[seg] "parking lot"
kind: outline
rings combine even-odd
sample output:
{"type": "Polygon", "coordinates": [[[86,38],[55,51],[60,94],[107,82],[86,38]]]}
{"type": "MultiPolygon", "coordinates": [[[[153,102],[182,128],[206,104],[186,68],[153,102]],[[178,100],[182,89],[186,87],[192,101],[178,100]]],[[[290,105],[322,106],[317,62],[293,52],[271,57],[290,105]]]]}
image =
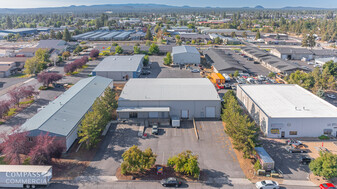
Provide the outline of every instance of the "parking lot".
{"type": "Polygon", "coordinates": [[[285,180],[308,180],[308,176],[310,171],[308,165],[303,165],[299,162],[302,155],[306,155],[306,153],[300,154],[302,153],[290,153],[285,149],[286,145],[285,143],[286,139],[270,139],[262,138],[262,140],[263,146],[270,156],[272,157],[275,162],[275,167],[282,171],[285,180]]]}
{"type": "Polygon", "coordinates": [[[111,129],[100,148],[94,160],[88,169],[91,175],[115,175],[117,169],[122,161],[121,156],[125,150],[134,145],[138,145],[143,150],[149,147],[158,155],[156,164],[166,164],[168,159],[173,156],[186,150],[190,150],[199,156],[199,161],[201,169],[207,177],[207,181],[209,185],[216,185],[220,187],[231,182],[230,178],[245,178],[227,136],[223,131],[222,121],[197,121],[197,124],[199,132],[200,140],[197,140],[194,131],[192,121],[183,121],[180,128],[173,128],[169,126],[160,126],[158,135],[151,135],[151,128],[147,128],[144,132],[148,134],[147,138],[138,137],[139,126],[135,124],[118,124],[111,129]]]}
{"type": "Polygon", "coordinates": [[[163,60],[165,56],[150,56],[151,68],[149,69],[151,72],[151,74],[147,75],[141,75],[140,79],[141,78],[201,78],[200,73],[192,73],[190,69],[186,69],[184,68],[180,69],[179,67],[170,67],[166,66],[163,64],[164,62],[163,60]]]}

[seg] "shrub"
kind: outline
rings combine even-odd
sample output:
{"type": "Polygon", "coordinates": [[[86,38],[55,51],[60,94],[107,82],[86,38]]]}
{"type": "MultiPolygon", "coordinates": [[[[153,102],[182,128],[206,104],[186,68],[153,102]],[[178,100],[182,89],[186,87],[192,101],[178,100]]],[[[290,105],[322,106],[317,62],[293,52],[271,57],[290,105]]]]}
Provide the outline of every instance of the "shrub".
{"type": "Polygon", "coordinates": [[[262,168],[262,167],[259,160],[256,160],[255,164],[254,165],[254,170],[256,171],[262,168]]]}
{"type": "Polygon", "coordinates": [[[320,140],[329,140],[330,138],[329,137],[325,135],[322,135],[318,137],[320,140]]]}
{"type": "Polygon", "coordinates": [[[324,153],[320,152],[320,157],[312,161],[309,165],[310,170],[316,175],[321,176],[322,176],[325,178],[329,179],[337,176],[337,155],[333,154],[329,152],[324,153]]]}
{"type": "Polygon", "coordinates": [[[184,174],[193,176],[194,178],[198,178],[200,171],[198,160],[198,156],[197,155],[193,155],[191,151],[187,150],[175,156],[169,158],[167,164],[168,166],[173,167],[176,172],[182,173],[184,174]]]}
{"type": "Polygon", "coordinates": [[[91,50],[90,54],[89,54],[91,58],[97,58],[99,55],[99,50],[95,49],[94,49],[92,50],[91,50]]]}

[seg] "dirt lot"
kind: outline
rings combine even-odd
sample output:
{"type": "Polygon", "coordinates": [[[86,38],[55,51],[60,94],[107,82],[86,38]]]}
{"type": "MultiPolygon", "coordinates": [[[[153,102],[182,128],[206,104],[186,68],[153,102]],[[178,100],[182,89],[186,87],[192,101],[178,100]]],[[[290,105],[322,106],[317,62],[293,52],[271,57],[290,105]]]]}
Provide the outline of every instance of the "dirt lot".
{"type": "Polygon", "coordinates": [[[319,151],[318,151],[320,147],[322,147],[328,149],[326,150],[334,154],[337,154],[337,146],[336,141],[332,142],[333,141],[321,141],[319,142],[303,142],[303,144],[311,151],[307,154],[311,157],[314,158],[318,158],[319,156],[319,151]]]}

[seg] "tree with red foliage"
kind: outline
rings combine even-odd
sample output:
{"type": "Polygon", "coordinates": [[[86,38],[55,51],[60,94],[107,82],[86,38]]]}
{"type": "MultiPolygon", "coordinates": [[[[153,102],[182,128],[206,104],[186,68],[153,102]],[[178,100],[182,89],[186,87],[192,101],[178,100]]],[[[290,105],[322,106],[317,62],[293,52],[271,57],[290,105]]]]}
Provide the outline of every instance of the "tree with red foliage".
{"type": "Polygon", "coordinates": [[[42,132],[39,136],[35,137],[33,149],[32,147],[28,155],[31,159],[31,163],[35,165],[41,165],[50,164],[53,157],[57,158],[61,157],[62,152],[64,151],[64,148],[60,141],[57,141],[55,136],[53,137],[48,134],[50,133],[42,134],[42,132]]]}
{"type": "Polygon", "coordinates": [[[38,82],[43,83],[43,86],[47,87],[49,85],[61,79],[62,79],[63,76],[61,74],[53,73],[41,72],[43,73],[38,74],[38,78],[37,76],[38,82]]]}
{"type": "Polygon", "coordinates": [[[6,115],[10,108],[10,103],[11,105],[10,101],[5,100],[1,100],[3,101],[0,101],[0,118],[2,118],[6,115]]]}
{"type": "Polygon", "coordinates": [[[17,126],[12,128],[11,134],[5,133],[1,133],[0,136],[3,140],[3,143],[0,144],[1,149],[2,153],[5,157],[5,161],[9,163],[10,164],[19,164],[21,163],[20,154],[28,154],[30,148],[32,144],[33,143],[27,142],[27,132],[19,132],[19,130],[17,126]]]}
{"type": "Polygon", "coordinates": [[[84,56],[81,58],[85,63],[89,62],[89,60],[88,56],[84,56]]]}
{"type": "Polygon", "coordinates": [[[38,94],[39,93],[35,91],[33,86],[30,85],[28,86],[15,87],[8,92],[9,95],[11,99],[11,102],[15,105],[19,105],[20,100],[24,99],[25,98],[33,96],[38,94]]]}
{"type": "Polygon", "coordinates": [[[95,49],[91,50],[91,51],[89,55],[91,58],[97,58],[99,55],[99,50],[95,49]]]}

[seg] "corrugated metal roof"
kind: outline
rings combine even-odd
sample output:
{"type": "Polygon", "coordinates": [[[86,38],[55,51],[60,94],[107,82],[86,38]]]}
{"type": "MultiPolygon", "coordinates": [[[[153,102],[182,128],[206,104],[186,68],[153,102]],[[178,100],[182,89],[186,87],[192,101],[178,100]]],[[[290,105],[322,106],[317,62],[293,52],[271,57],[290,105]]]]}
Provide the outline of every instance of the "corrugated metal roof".
{"type": "Polygon", "coordinates": [[[51,166],[30,165],[0,165],[0,172],[39,172],[46,173],[53,167],[51,166]]]}
{"type": "Polygon", "coordinates": [[[209,79],[203,78],[152,78],[142,79],[138,78],[136,79],[131,79],[126,83],[120,96],[119,101],[130,100],[142,100],[146,101],[157,100],[216,100],[221,100],[214,86],[209,79]]]}
{"type": "Polygon", "coordinates": [[[77,125],[82,118],[91,107],[97,97],[99,97],[110,84],[112,81],[112,79],[97,76],[95,77],[87,78],[81,80],[68,90],[61,95],[30,119],[25,122],[22,126],[22,131],[32,131],[29,135],[38,135],[42,132],[48,132],[51,134],[56,135],[67,136],[77,125]]]}
{"type": "Polygon", "coordinates": [[[170,108],[168,107],[118,107],[117,110],[117,112],[169,112],[170,110],[170,108]]]}
{"type": "Polygon", "coordinates": [[[252,100],[269,116],[273,118],[298,118],[302,117],[313,118],[328,117],[333,118],[337,118],[337,108],[331,104],[320,98],[303,88],[297,85],[291,85],[280,84],[276,85],[238,85],[245,93],[249,95],[252,100]]]}
{"type": "Polygon", "coordinates": [[[198,50],[195,47],[191,46],[176,46],[172,48],[172,54],[188,53],[199,54],[200,54],[198,50]]]}
{"type": "Polygon", "coordinates": [[[144,55],[135,55],[131,56],[111,56],[107,57],[97,65],[95,69],[93,70],[94,72],[101,71],[130,71],[134,72],[139,71],[139,68],[142,63],[142,61],[144,57],[144,55]]]}
{"type": "Polygon", "coordinates": [[[255,149],[257,153],[264,163],[274,163],[274,161],[265,150],[263,147],[255,147],[255,149]]]}

